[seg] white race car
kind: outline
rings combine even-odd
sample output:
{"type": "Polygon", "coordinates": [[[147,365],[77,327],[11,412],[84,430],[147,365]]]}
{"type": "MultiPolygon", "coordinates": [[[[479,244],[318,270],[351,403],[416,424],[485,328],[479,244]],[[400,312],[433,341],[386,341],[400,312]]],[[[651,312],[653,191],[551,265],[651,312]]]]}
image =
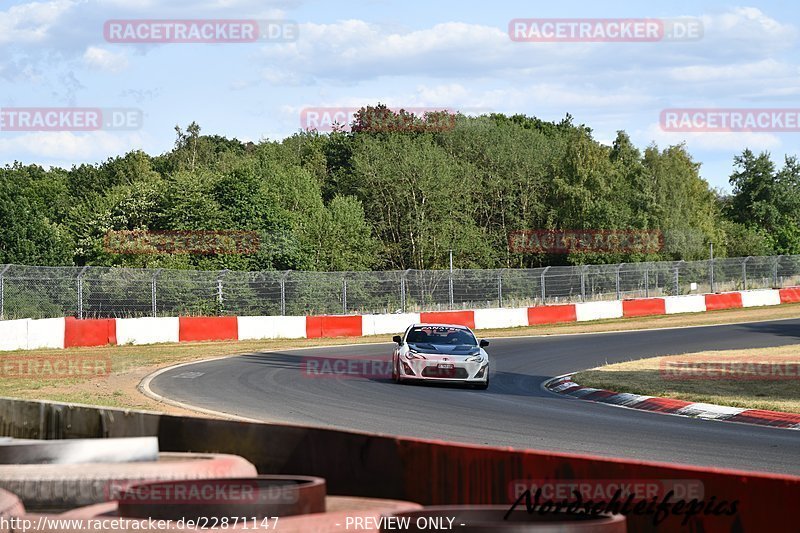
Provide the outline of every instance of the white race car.
{"type": "Polygon", "coordinates": [[[397,383],[415,380],[423,381],[456,382],[472,385],[479,389],[486,389],[489,384],[489,357],[483,348],[489,345],[488,339],[477,341],[475,336],[469,328],[461,325],[439,324],[412,324],[403,335],[392,338],[397,345],[392,356],[392,378],[397,383]]]}

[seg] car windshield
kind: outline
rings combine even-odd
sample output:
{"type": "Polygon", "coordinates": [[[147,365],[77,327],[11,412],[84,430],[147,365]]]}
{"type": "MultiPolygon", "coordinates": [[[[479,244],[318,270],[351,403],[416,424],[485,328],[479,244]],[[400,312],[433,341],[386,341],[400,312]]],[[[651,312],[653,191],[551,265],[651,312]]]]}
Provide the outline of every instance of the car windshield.
{"type": "Polygon", "coordinates": [[[473,334],[467,330],[460,328],[441,326],[419,326],[411,329],[408,334],[406,341],[409,343],[426,343],[444,345],[462,345],[477,346],[477,342],[473,334]]]}

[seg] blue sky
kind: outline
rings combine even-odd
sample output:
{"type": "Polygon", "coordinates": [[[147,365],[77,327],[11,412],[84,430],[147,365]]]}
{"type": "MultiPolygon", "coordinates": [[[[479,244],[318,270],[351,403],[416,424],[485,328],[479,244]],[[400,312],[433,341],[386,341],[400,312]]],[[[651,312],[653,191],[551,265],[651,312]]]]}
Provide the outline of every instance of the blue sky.
{"type": "Polygon", "coordinates": [[[659,126],[659,112],[665,108],[800,108],[800,8],[792,2],[752,2],[736,5],[725,2],[680,1],[648,6],[641,2],[430,1],[332,0],[60,0],[37,2],[0,0],[0,107],[52,107],[139,108],[143,114],[142,128],[133,131],[49,132],[0,132],[0,164],[15,162],[65,166],[95,162],[138,148],[154,155],[170,149],[175,139],[174,126],[198,121],[204,132],[247,140],[280,139],[300,129],[301,109],[317,107],[356,107],[381,101],[393,107],[442,107],[474,113],[490,111],[533,115],[555,121],[569,113],[594,129],[596,139],[609,144],[619,129],[627,131],[640,148],[654,141],[660,147],[685,142],[712,186],[727,189],[733,156],[745,148],[770,151],[779,164],[785,154],[799,154],[798,133],[664,132],[659,126]],[[104,41],[103,24],[109,19],[239,19],[285,19],[298,22],[300,34],[295,41],[230,44],[117,44],[104,41]],[[524,43],[511,41],[506,28],[514,18],[666,18],[693,17],[703,23],[703,39],[688,41],[585,43],[524,43]]]}

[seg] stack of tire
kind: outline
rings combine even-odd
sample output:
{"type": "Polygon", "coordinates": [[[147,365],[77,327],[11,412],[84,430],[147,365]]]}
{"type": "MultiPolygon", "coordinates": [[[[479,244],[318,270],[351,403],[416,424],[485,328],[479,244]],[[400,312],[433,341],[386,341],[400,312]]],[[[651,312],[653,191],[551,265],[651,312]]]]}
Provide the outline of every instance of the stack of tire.
{"type": "Polygon", "coordinates": [[[355,516],[377,518],[384,514],[416,510],[422,507],[414,503],[385,500],[328,496],[324,479],[304,476],[259,475],[254,465],[238,455],[160,452],[156,437],[113,439],[79,439],[44,441],[0,439],[0,525],[0,533],[35,529],[40,533],[97,530],[96,524],[101,520],[105,531],[141,531],[152,528],[153,520],[169,521],[166,527],[174,531],[274,530],[285,531],[339,531],[346,518],[355,516]]]}
{"type": "Polygon", "coordinates": [[[176,531],[233,531],[276,530],[284,532],[339,532],[353,528],[361,532],[398,530],[423,531],[434,529],[458,529],[462,531],[519,533],[526,532],[598,532],[623,533],[626,529],[625,517],[605,515],[579,518],[520,508],[509,514],[507,506],[460,506],[424,507],[411,502],[378,499],[328,496],[324,478],[304,476],[259,475],[255,466],[243,458],[235,455],[159,451],[156,437],[108,439],[24,440],[0,438],[0,533],[68,533],[82,531],[140,531],[157,529],[176,531]]]}

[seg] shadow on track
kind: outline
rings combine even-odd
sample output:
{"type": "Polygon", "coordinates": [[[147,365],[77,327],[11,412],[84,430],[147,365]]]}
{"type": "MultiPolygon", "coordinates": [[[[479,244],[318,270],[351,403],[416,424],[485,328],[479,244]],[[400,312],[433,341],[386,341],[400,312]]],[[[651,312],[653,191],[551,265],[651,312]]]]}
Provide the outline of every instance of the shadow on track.
{"type": "Polygon", "coordinates": [[[780,322],[771,322],[744,324],[741,327],[754,332],[779,336],[784,337],[795,337],[800,344],[800,324],[797,323],[796,319],[791,319],[792,323],[780,322]]]}

